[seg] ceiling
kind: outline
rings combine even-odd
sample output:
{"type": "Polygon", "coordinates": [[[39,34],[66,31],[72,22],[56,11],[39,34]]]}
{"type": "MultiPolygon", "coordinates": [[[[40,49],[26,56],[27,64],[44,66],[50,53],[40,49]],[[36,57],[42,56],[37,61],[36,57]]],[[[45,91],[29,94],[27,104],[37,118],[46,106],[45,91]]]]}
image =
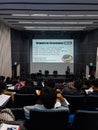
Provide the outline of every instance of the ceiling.
{"type": "Polygon", "coordinates": [[[46,0],[48,1],[44,0],[0,0],[0,20],[4,22],[4,23],[8,25],[12,28],[20,30],[52,30],[77,31],[88,31],[93,30],[98,28],[98,0],[46,0]]]}

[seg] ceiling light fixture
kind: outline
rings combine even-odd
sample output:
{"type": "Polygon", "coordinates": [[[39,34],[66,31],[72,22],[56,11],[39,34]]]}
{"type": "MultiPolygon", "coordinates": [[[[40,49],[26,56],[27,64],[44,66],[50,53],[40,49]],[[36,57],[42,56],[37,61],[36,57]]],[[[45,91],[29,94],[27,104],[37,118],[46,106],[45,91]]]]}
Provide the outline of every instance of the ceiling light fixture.
{"type": "Polygon", "coordinates": [[[12,16],[31,16],[28,14],[12,14],[12,16]]]}
{"type": "Polygon", "coordinates": [[[47,16],[54,17],[65,17],[67,15],[58,15],[50,14],[47,16]]]}
{"type": "Polygon", "coordinates": [[[79,14],[75,15],[77,14],[73,15],[71,14],[66,16],[71,17],[84,17],[86,15],[82,14],[78,15],[79,14]]]}
{"type": "Polygon", "coordinates": [[[30,15],[35,17],[35,16],[39,17],[38,16],[44,17],[49,15],[47,14],[32,14],[30,15]]]}
{"type": "Polygon", "coordinates": [[[53,28],[58,29],[84,29],[87,28],[83,26],[79,27],[81,26],[69,27],[47,27],[35,26],[24,26],[25,29],[29,29],[40,28],[48,28],[55,29],[53,28]]]}
{"type": "Polygon", "coordinates": [[[17,23],[24,24],[32,24],[34,22],[28,21],[20,21],[17,23]]]}

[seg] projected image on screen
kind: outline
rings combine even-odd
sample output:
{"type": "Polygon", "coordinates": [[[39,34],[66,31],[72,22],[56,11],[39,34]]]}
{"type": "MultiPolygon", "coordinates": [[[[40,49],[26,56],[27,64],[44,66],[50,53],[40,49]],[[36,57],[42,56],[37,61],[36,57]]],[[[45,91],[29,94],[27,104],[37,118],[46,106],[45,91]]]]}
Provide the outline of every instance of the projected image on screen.
{"type": "Polygon", "coordinates": [[[50,63],[48,62],[53,63],[73,63],[74,61],[73,54],[74,56],[73,51],[73,40],[71,39],[33,39],[32,52],[32,62],[35,63],[41,62],[44,63],[50,63]]]}
{"type": "Polygon", "coordinates": [[[72,55],[68,54],[64,54],[66,55],[63,55],[62,59],[65,63],[69,63],[67,62],[72,63],[73,63],[73,59],[72,55]]]}

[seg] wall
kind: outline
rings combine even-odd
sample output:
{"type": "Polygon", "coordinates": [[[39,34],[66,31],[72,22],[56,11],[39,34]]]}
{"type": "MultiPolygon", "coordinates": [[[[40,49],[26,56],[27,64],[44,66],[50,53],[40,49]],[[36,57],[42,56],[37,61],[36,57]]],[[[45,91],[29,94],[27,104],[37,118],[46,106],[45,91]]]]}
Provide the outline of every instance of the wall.
{"type": "Polygon", "coordinates": [[[25,74],[29,74],[30,72],[30,57],[31,41],[34,37],[35,40],[36,38],[41,39],[59,39],[63,38],[64,39],[69,39],[67,38],[75,39],[75,46],[74,50],[75,54],[74,73],[77,74],[79,74],[84,68],[84,70],[86,69],[86,65],[90,63],[91,61],[95,66],[96,62],[96,48],[98,45],[98,30],[96,30],[88,32],[48,32],[42,31],[26,32],[13,30],[11,31],[12,37],[12,62],[13,64],[16,60],[17,61],[19,65],[20,63],[21,72],[23,68],[24,72],[25,70],[25,74]]]}
{"type": "Polygon", "coordinates": [[[80,42],[80,49],[78,54],[79,56],[77,64],[78,63],[77,67],[79,64],[81,71],[84,67],[85,69],[87,64],[89,66],[90,63],[93,63],[93,66],[96,66],[96,55],[98,43],[98,30],[93,30],[95,31],[91,31],[87,33],[86,34],[82,39],[81,38],[79,44],[80,42]]]}
{"type": "MultiPolygon", "coordinates": [[[[17,30],[11,29],[11,43],[12,51],[11,49],[12,57],[12,67],[16,61],[17,63],[17,67],[20,66],[20,75],[25,75],[29,74],[30,66],[30,55],[29,46],[30,44],[29,39],[25,34],[23,31],[19,31],[17,30]]],[[[18,74],[17,76],[19,76],[19,71],[18,74]]]]}
{"type": "Polygon", "coordinates": [[[12,62],[11,55],[11,45],[10,32],[10,28],[5,25],[1,23],[0,24],[0,75],[2,75],[6,77],[9,76],[11,77],[12,73],[11,64],[12,64],[11,60],[12,62]]]}

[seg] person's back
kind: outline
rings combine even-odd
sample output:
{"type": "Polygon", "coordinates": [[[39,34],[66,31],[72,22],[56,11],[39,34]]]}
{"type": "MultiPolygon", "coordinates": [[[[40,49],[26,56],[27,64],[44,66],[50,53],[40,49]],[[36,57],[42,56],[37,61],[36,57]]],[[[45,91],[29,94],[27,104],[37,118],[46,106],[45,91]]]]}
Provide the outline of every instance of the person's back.
{"type": "Polygon", "coordinates": [[[20,89],[26,85],[26,78],[22,77],[21,77],[18,82],[15,86],[15,88],[13,89],[18,90],[22,90],[20,89]]]}
{"type": "Polygon", "coordinates": [[[5,83],[1,82],[0,83],[0,94],[2,94],[11,95],[11,99],[13,103],[14,101],[14,92],[10,91],[8,91],[5,83]]]}
{"type": "Polygon", "coordinates": [[[93,79],[91,82],[91,86],[93,89],[93,91],[89,94],[87,95],[90,96],[98,96],[98,79],[93,79]]]}
{"type": "Polygon", "coordinates": [[[26,86],[21,88],[21,91],[20,89],[19,93],[24,94],[35,94],[36,96],[36,92],[35,89],[31,86],[27,86],[29,85],[26,86]]]}
{"type": "Polygon", "coordinates": [[[24,109],[26,118],[29,119],[30,118],[29,111],[33,109],[34,110],[35,109],[47,111],[51,111],[54,110],[52,111],[56,110],[55,111],[59,110],[64,111],[69,111],[69,109],[68,105],[63,97],[60,93],[57,93],[55,89],[49,87],[46,87],[42,88],[42,89],[40,97],[42,102],[42,104],[38,104],[31,106],[25,106],[24,109]]]}
{"type": "Polygon", "coordinates": [[[78,80],[75,80],[72,84],[71,86],[66,87],[62,89],[62,94],[65,95],[85,95],[85,91],[83,90],[81,90],[83,84],[82,81],[78,80]]]}

